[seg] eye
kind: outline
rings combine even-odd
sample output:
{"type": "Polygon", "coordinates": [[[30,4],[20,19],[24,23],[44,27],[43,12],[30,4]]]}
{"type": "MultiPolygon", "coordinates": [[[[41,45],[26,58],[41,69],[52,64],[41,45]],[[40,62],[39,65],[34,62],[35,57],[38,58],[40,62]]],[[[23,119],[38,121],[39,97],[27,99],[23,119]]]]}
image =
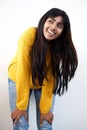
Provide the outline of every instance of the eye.
{"type": "Polygon", "coordinates": [[[58,23],[57,27],[60,29],[63,29],[63,24],[62,23],[58,23]]]}
{"type": "Polygon", "coordinates": [[[50,20],[49,18],[48,23],[53,24],[54,22],[51,18],[50,20]]]}

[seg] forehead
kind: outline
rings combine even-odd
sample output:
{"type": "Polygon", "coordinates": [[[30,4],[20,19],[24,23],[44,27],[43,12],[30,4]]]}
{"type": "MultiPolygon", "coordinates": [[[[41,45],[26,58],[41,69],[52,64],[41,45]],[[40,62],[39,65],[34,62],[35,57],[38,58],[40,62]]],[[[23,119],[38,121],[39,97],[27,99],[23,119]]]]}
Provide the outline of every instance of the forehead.
{"type": "Polygon", "coordinates": [[[62,22],[63,24],[63,20],[62,16],[58,16],[54,17],[50,17],[47,19],[52,19],[54,21],[58,22],[62,22]]]}

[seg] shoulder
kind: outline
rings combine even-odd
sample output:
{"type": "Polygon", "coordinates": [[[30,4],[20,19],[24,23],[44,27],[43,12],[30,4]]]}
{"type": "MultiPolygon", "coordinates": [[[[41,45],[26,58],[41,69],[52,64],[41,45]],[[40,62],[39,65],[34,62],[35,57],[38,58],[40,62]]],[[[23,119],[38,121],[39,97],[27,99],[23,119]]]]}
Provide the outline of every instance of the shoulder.
{"type": "Polygon", "coordinates": [[[34,35],[36,32],[37,28],[35,27],[31,27],[29,28],[24,32],[27,36],[29,34],[34,35]]]}
{"type": "Polygon", "coordinates": [[[30,27],[32,28],[28,28],[28,29],[24,31],[23,35],[26,39],[27,38],[31,37],[32,38],[36,36],[37,27],[36,29],[36,27],[30,27]]]}
{"type": "Polygon", "coordinates": [[[25,42],[27,43],[30,42],[34,42],[34,41],[36,37],[37,28],[35,27],[31,27],[29,28],[23,32],[23,33],[19,39],[20,41],[20,39],[25,42]]]}

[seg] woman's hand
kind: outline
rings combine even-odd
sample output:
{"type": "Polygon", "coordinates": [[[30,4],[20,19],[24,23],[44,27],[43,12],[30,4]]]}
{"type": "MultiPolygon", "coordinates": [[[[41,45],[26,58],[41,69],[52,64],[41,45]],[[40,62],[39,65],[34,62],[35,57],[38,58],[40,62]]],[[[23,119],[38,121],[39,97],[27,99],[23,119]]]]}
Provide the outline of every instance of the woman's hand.
{"type": "Polygon", "coordinates": [[[40,113],[40,127],[42,125],[43,121],[43,120],[47,120],[51,125],[53,121],[53,113],[51,112],[46,113],[48,114],[44,114],[40,113]]]}
{"type": "Polygon", "coordinates": [[[13,121],[14,124],[16,124],[21,117],[22,116],[24,116],[26,121],[28,121],[28,116],[26,110],[20,110],[16,107],[14,111],[12,112],[11,117],[13,121]]]}

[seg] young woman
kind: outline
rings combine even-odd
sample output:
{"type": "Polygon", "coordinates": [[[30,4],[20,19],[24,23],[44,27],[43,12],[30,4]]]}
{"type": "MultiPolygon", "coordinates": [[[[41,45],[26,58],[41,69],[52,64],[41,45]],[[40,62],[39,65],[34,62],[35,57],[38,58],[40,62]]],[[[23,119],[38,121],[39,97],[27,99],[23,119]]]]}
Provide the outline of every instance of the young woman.
{"type": "Polygon", "coordinates": [[[68,17],[65,11],[62,10],[57,8],[52,8],[47,12],[43,15],[39,22],[38,27],[32,27],[25,31],[23,35],[21,36],[19,40],[18,47],[15,57],[12,59],[8,69],[8,73],[9,79],[8,78],[9,88],[9,94],[11,109],[11,117],[13,121],[13,124],[14,130],[28,130],[29,125],[28,124],[28,114],[30,95],[30,94],[33,89],[34,93],[36,102],[36,108],[37,124],[38,130],[52,130],[53,114],[53,109],[55,97],[56,94],[61,95],[68,89],[68,85],[69,81],[73,78],[78,64],[77,53],[73,43],[71,35],[70,22],[68,17]]]}

